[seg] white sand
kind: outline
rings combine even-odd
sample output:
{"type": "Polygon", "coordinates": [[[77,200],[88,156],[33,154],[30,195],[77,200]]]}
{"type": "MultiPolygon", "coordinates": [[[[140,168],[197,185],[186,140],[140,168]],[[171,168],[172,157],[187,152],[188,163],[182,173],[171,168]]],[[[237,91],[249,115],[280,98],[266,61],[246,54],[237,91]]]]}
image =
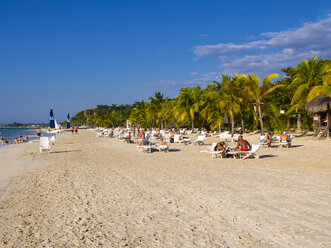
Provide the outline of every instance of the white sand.
{"type": "MultiPolygon", "coordinates": [[[[261,159],[238,160],[230,159],[212,159],[210,155],[198,152],[206,147],[194,145],[187,146],[175,144],[170,147],[181,151],[165,153],[147,153],[137,152],[135,144],[122,144],[118,139],[97,139],[93,132],[84,131],[75,136],[66,135],[57,140],[52,154],[39,154],[37,145],[33,144],[21,152],[25,161],[35,160],[49,167],[26,172],[12,182],[0,203],[0,247],[157,247],[331,247],[331,179],[330,148],[331,140],[316,141],[311,137],[295,138],[293,148],[264,148],[259,151],[261,159]]],[[[252,143],[257,143],[257,135],[246,137],[252,143]]],[[[211,143],[215,139],[209,138],[206,143],[211,143]]]]}

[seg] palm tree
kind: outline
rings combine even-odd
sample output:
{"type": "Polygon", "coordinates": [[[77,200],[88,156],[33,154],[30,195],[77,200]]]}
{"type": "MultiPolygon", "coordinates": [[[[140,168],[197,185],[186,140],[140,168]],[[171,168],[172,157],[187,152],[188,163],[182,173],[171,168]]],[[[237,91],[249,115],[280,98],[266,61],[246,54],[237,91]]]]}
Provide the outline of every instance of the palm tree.
{"type": "Polygon", "coordinates": [[[199,99],[201,94],[201,90],[200,86],[195,86],[197,87],[189,87],[181,88],[179,94],[176,98],[176,105],[174,109],[174,113],[176,118],[181,122],[182,122],[186,119],[185,118],[189,117],[191,122],[192,130],[194,130],[194,119],[195,115],[199,110],[199,103],[200,103],[199,99]]]}
{"type": "Polygon", "coordinates": [[[220,133],[221,129],[221,126],[223,118],[222,117],[223,113],[220,107],[220,94],[218,90],[216,85],[207,84],[205,89],[202,91],[201,102],[201,111],[200,113],[203,118],[208,125],[213,124],[212,129],[216,129],[218,127],[220,133]]]}
{"type": "Polygon", "coordinates": [[[245,84],[247,76],[243,74],[241,75],[236,75],[233,78],[235,88],[237,88],[236,92],[239,110],[240,114],[241,122],[241,133],[244,133],[245,131],[244,114],[244,110],[248,110],[248,106],[250,106],[246,100],[247,99],[245,89],[245,84]]]}
{"type": "Polygon", "coordinates": [[[164,128],[169,122],[173,121],[173,112],[175,105],[175,100],[173,100],[168,98],[167,97],[161,105],[161,109],[159,114],[160,114],[161,123],[165,122],[164,123],[164,128]]]}
{"type": "Polygon", "coordinates": [[[155,97],[149,97],[150,101],[148,111],[151,117],[155,122],[156,124],[160,124],[160,128],[163,129],[163,126],[161,114],[161,110],[162,104],[165,100],[160,92],[156,92],[155,95],[155,97]]]}
{"type": "Polygon", "coordinates": [[[231,135],[233,138],[234,134],[234,126],[235,128],[234,119],[234,114],[239,110],[238,99],[238,91],[240,91],[241,90],[236,87],[234,77],[230,76],[226,76],[226,75],[222,73],[221,75],[222,79],[221,83],[217,82],[218,81],[213,81],[217,86],[219,90],[220,94],[220,100],[219,104],[221,109],[228,114],[228,115],[231,119],[231,135]]]}
{"type": "Polygon", "coordinates": [[[270,75],[266,75],[260,86],[260,81],[259,77],[254,74],[246,76],[245,89],[246,87],[247,91],[248,95],[247,95],[251,102],[255,104],[257,108],[260,121],[261,131],[262,136],[264,134],[264,130],[262,116],[261,106],[266,98],[270,96],[272,92],[281,87],[285,87],[285,85],[283,84],[275,85],[271,83],[272,79],[279,76],[275,73],[270,75]]]}
{"type": "Polygon", "coordinates": [[[129,119],[132,124],[138,124],[145,128],[149,126],[149,119],[147,119],[146,111],[148,108],[148,104],[150,103],[143,101],[139,102],[136,102],[133,104],[132,111],[130,115],[129,119]]]}
{"type": "MultiPolygon", "coordinates": [[[[295,70],[295,75],[293,80],[289,87],[295,90],[294,94],[292,98],[291,103],[295,108],[296,112],[304,107],[308,100],[312,98],[320,93],[330,94],[330,63],[326,63],[323,59],[319,59],[316,57],[312,57],[309,61],[303,60],[298,66],[295,70]]],[[[301,115],[302,114],[298,113],[297,126],[298,131],[301,132],[301,115]]]]}

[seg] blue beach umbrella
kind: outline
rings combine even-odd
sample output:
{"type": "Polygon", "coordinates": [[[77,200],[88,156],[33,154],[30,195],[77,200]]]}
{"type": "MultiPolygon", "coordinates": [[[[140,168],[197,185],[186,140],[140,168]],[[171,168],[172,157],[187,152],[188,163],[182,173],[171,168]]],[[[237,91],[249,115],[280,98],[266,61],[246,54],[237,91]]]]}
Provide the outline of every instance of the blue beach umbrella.
{"type": "Polygon", "coordinates": [[[50,114],[50,128],[55,128],[55,124],[54,119],[53,109],[51,107],[50,114]]]}
{"type": "Polygon", "coordinates": [[[67,119],[67,129],[70,129],[70,116],[68,112],[67,119]]]}

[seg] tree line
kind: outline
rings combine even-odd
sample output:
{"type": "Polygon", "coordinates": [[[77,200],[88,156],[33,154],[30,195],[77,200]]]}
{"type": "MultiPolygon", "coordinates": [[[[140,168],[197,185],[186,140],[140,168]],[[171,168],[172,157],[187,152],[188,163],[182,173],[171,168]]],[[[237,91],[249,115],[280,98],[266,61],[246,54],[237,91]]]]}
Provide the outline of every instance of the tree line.
{"type": "Polygon", "coordinates": [[[203,128],[210,130],[230,129],[232,134],[237,130],[242,132],[260,129],[263,134],[265,130],[272,130],[276,132],[280,132],[287,129],[294,128],[298,130],[312,128],[312,118],[305,110],[305,104],[321,93],[331,96],[331,61],[313,57],[308,61],[304,60],[299,63],[297,67],[289,67],[281,70],[286,76],[276,81],[274,80],[280,76],[276,73],[267,75],[262,80],[256,74],[227,75],[221,73],[221,80],[208,84],[203,89],[199,86],[181,88],[176,98],[165,97],[161,92],[156,92],[154,96],[149,97],[149,101],[142,100],[131,105],[99,105],[95,108],[86,109],[76,114],[72,119],[73,125],[84,124],[106,127],[121,126],[125,125],[126,120],[130,120],[131,124],[147,128],[157,127],[162,129],[170,125],[178,127],[203,128]]]}

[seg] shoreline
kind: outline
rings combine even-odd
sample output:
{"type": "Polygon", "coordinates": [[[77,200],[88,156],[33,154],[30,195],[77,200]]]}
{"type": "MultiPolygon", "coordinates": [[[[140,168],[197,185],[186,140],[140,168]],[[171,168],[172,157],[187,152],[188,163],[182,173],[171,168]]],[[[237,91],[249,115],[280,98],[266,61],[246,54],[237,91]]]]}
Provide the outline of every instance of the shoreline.
{"type": "MultiPolygon", "coordinates": [[[[331,239],[328,234],[331,227],[330,216],[331,192],[331,166],[328,162],[331,140],[315,141],[308,137],[298,137],[294,139],[293,148],[264,148],[259,151],[261,159],[238,160],[227,158],[212,159],[210,155],[199,153],[207,146],[172,144],[170,153],[147,153],[137,152],[136,144],[123,144],[118,139],[96,138],[95,132],[83,130],[76,135],[61,135],[49,154],[40,154],[37,146],[29,146],[22,158],[25,162],[32,159],[47,166],[26,171],[12,181],[0,203],[0,245],[5,247],[30,245],[35,246],[90,247],[99,245],[109,247],[119,246],[162,247],[180,246],[185,247],[275,247],[294,246],[323,247],[331,245],[331,239]]],[[[258,135],[245,135],[249,142],[256,145],[258,135]]],[[[215,138],[207,138],[206,144],[214,143],[215,138]]]]}

